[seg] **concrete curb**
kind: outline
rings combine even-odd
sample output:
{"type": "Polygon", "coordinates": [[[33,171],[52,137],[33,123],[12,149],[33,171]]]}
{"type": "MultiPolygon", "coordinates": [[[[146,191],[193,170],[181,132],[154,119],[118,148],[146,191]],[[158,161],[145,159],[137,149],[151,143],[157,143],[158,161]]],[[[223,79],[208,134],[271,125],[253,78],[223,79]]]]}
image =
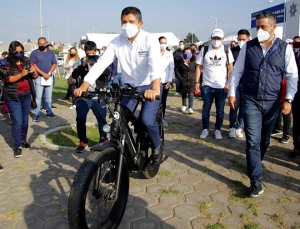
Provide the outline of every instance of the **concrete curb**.
{"type": "MultiPolygon", "coordinates": [[[[63,126],[59,126],[49,130],[40,135],[40,141],[45,144],[52,149],[56,150],[63,149],[71,149],[75,150],[77,148],[75,147],[71,147],[58,145],[52,144],[51,143],[47,141],[46,136],[63,129],[71,128],[75,128],[76,126],[76,124],[71,124],[69,125],[63,126]]],[[[98,123],[86,123],[86,126],[98,126],[98,123]]]]}

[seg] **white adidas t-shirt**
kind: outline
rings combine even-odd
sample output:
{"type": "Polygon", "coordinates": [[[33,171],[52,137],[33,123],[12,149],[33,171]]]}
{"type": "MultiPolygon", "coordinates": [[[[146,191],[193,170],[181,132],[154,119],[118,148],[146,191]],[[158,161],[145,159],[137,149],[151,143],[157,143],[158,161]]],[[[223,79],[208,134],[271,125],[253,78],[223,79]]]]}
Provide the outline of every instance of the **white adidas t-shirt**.
{"type": "MultiPolygon", "coordinates": [[[[209,86],[213,88],[224,88],[227,80],[227,59],[223,44],[218,50],[213,49],[211,44],[209,47],[203,62],[203,58],[204,46],[201,50],[196,61],[197,64],[202,65],[203,65],[203,79],[202,86],[209,86]]],[[[228,47],[228,57],[229,63],[233,63],[234,59],[231,51],[228,47]]]]}

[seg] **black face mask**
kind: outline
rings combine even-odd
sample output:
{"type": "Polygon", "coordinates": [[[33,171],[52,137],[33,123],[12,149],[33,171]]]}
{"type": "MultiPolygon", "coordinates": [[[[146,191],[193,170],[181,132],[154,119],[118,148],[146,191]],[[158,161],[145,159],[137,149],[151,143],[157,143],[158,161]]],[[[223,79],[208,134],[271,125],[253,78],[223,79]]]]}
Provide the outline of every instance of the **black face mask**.
{"type": "Polygon", "coordinates": [[[46,47],[47,46],[39,46],[39,50],[43,52],[44,50],[45,52],[46,47]]]}

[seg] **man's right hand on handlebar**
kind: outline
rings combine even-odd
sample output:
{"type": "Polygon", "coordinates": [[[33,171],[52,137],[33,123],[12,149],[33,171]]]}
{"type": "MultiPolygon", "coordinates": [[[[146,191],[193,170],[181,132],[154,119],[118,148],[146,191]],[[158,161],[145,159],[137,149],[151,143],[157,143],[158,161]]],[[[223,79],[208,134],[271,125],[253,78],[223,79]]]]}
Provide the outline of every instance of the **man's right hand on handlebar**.
{"type": "Polygon", "coordinates": [[[74,90],[74,93],[75,97],[80,97],[82,94],[82,92],[86,92],[88,89],[90,85],[90,84],[86,82],[82,82],[84,83],[78,88],[74,90]]]}
{"type": "Polygon", "coordinates": [[[144,98],[147,100],[153,101],[156,100],[156,96],[160,96],[160,92],[158,92],[155,90],[148,89],[150,90],[145,90],[144,94],[144,98]]]}

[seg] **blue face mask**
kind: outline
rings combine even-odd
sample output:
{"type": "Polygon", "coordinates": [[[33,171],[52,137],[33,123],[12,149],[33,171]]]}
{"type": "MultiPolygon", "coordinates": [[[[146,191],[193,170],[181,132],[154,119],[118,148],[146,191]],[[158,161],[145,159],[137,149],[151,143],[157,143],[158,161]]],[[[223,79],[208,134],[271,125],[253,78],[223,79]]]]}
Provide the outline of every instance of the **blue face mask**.
{"type": "Polygon", "coordinates": [[[183,54],[184,59],[188,59],[192,57],[192,54],[183,54]]]}
{"type": "Polygon", "coordinates": [[[22,59],[24,56],[24,52],[20,51],[22,52],[15,52],[14,54],[14,58],[18,60],[22,59]]]}

